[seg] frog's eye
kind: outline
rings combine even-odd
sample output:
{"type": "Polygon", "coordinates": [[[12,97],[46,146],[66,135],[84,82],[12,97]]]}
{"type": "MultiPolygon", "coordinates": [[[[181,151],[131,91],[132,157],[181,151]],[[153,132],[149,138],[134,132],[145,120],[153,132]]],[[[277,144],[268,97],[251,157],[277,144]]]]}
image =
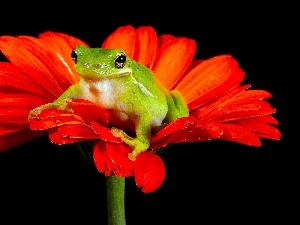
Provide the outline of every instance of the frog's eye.
{"type": "Polygon", "coordinates": [[[123,68],[125,66],[126,60],[126,55],[123,53],[121,53],[117,55],[114,61],[115,61],[115,67],[118,68],[123,68]]]}
{"type": "Polygon", "coordinates": [[[77,61],[77,55],[75,50],[74,49],[71,53],[71,57],[72,59],[75,63],[76,65],[77,61]]]}

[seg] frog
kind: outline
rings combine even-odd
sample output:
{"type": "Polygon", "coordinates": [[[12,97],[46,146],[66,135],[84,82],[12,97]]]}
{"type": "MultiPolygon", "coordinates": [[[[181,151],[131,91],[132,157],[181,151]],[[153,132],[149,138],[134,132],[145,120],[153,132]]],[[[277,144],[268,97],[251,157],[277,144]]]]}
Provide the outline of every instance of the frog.
{"type": "Polygon", "coordinates": [[[189,111],[187,105],[181,93],[176,90],[168,90],[156,77],[153,71],[148,67],[134,60],[130,57],[121,49],[116,48],[112,49],[97,47],[88,47],[84,45],[79,45],[71,52],[70,56],[74,62],[75,69],[79,77],[79,81],[71,86],[54,101],[40,106],[30,111],[28,120],[30,121],[33,116],[36,116],[46,109],[56,109],[67,110],[67,101],[79,99],[89,100],[100,107],[111,111],[120,121],[132,121],[134,129],[133,134],[129,134],[123,130],[114,126],[110,127],[112,134],[129,146],[133,150],[127,155],[130,160],[135,161],[138,154],[145,151],[149,148],[152,133],[154,129],[158,130],[167,124],[179,118],[189,116],[189,111]]]}

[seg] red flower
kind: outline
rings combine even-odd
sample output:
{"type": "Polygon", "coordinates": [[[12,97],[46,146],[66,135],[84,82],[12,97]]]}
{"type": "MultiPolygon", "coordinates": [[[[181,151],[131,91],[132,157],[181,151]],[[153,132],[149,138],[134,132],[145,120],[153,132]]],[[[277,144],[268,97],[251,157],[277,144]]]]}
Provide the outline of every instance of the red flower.
{"type": "MultiPolygon", "coordinates": [[[[229,55],[221,55],[205,60],[193,60],[196,50],[196,44],[194,40],[183,37],[175,37],[169,34],[157,36],[156,31],[151,27],[147,26],[136,28],[129,25],[119,28],[106,39],[101,47],[106,48],[122,48],[128,56],[152,69],[162,84],[170,90],[176,89],[182,93],[189,109],[190,113],[188,117],[178,119],[168,124],[162,129],[152,134],[150,148],[137,156],[135,161],[129,160],[127,154],[133,150],[110,132],[111,125],[116,123],[115,118],[106,110],[86,100],[74,100],[67,103],[72,112],[53,109],[43,111],[30,121],[30,128],[27,118],[30,110],[46,103],[53,102],[71,85],[76,83],[79,78],[74,69],[74,64],[70,56],[71,51],[79,44],[88,45],[80,40],[65,34],[53,32],[47,32],[40,34],[38,38],[23,36],[16,37],[4,36],[0,37],[0,49],[11,62],[0,62],[0,151],[5,151],[48,132],[52,142],[58,144],[64,144],[88,140],[94,140],[93,153],[95,164],[98,170],[106,175],[116,175],[125,177],[134,176],[137,186],[142,187],[142,192],[150,192],[156,189],[164,181],[165,171],[162,159],[152,151],[172,143],[205,141],[217,138],[253,146],[261,146],[260,138],[279,140],[282,135],[276,126],[278,121],[271,115],[276,111],[265,99],[272,97],[269,92],[262,90],[248,90],[251,85],[240,85],[245,76],[244,71],[239,67],[237,61],[229,55]]],[[[126,131],[127,124],[118,124],[126,131]]]]}

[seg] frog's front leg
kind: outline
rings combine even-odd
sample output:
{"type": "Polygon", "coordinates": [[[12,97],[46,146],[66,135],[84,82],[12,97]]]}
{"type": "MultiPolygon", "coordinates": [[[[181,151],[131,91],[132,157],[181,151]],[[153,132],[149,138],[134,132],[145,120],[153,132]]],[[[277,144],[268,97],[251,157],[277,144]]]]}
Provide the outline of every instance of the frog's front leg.
{"type": "Polygon", "coordinates": [[[33,116],[36,116],[46,109],[54,109],[65,110],[67,109],[68,101],[71,99],[70,96],[75,96],[76,90],[76,86],[74,85],[70,87],[60,96],[60,97],[53,102],[42,105],[31,110],[28,117],[29,122],[31,120],[33,116]]]}
{"type": "Polygon", "coordinates": [[[150,144],[151,132],[150,120],[150,116],[148,115],[141,115],[143,116],[138,116],[135,122],[135,127],[136,137],[134,138],[127,135],[124,131],[117,128],[112,127],[111,131],[114,136],[119,138],[128,145],[133,148],[132,152],[128,154],[128,158],[133,161],[135,160],[137,155],[142,152],[147,150],[150,144]]]}
{"type": "Polygon", "coordinates": [[[35,116],[36,116],[40,114],[43,110],[47,109],[51,109],[66,110],[67,108],[67,104],[68,100],[70,100],[71,99],[66,99],[62,102],[64,103],[57,103],[55,100],[54,102],[45,104],[35,108],[31,110],[28,117],[28,121],[30,121],[34,115],[35,116]]]}
{"type": "Polygon", "coordinates": [[[166,116],[165,122],[169,123],[179,118],[188,116],[189,115],[189,111],[186,103],[184,99],[182,94],[178,91],[177,90],[174,90],[170,91],[169,95],[166,95],[168,107],[168,112],[166,116]]]}

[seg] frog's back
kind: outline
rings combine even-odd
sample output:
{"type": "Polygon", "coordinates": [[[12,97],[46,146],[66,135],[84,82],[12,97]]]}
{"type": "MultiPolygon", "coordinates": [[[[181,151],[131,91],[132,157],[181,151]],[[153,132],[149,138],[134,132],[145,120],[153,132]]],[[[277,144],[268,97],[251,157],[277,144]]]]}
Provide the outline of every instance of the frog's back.
{"type": "MultiPolygon", "coordinates": [[[[136,80],[139,83],[144,85],[147,89],[153,91],[151,92],[156,92],[157,96],[158,95],[163,91],[163,88],[161,84],[157,79],[155,76],[154,72],[152,70],[145,66],[136,62],[137,61],[132,60],[130,63],[132,64],[132,70],[133,76],[136,80]]],[[[154,93],[153,93],[154,95],[156,94],[154,93]]]]}
{"type": "Polygon", "coordinates": [[[131,96],[135,99],[131,99],[133,107],[134,107],[136,112],[141,111],[141,113],[147,113],[151,118],[152,122],[152,126],[159,126],[165,117],[168,110],[167,102],[164,90],[152,71],[149,68],[134,61],[129,62],[136,65],[132,65],[133,80],[134,88],[130,91],[132,91],[131,96]]]}

